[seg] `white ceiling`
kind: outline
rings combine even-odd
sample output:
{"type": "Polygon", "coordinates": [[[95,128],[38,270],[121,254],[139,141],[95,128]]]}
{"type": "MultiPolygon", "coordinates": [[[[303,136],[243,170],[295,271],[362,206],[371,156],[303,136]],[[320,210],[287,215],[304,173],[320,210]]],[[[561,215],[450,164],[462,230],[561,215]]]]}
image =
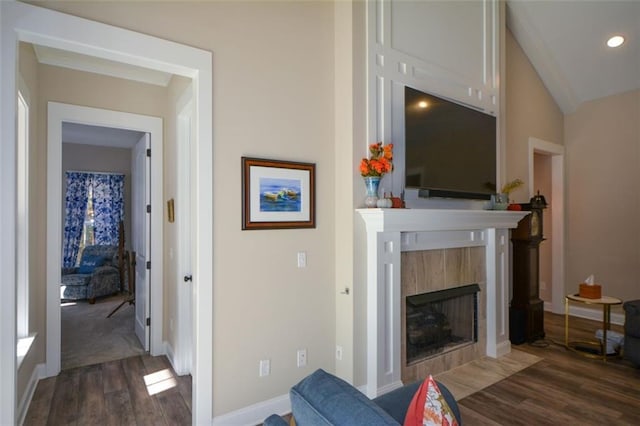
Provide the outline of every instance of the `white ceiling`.
{"type": "Polygon", "coordinates": [[[62,123],[62,143],[68,143],[83,144],[121,148],[133,148],[144,134],[144,132],[115,128],[90,125],[66,122],[62,123]]]}
{"type": "Polygon", "coordinates": [[[548,90],[564,113],[574,112],[583,102],[633,90],[640,89],[640,0],[617,1],[613,0],[564,0],[548,1],[526,0],[507,0],[507,25],[537,71],[548,90]],[[605,43],[609,37],[621,33],[627,41],[617,49],[608,48],[605,43]]]}

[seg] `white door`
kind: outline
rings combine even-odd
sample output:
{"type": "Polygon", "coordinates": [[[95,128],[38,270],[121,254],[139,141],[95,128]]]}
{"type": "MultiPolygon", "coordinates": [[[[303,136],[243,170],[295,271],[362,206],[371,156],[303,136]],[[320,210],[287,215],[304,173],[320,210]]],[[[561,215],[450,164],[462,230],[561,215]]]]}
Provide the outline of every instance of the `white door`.
{"type": "Polygon", "coordinates": [[[191,160],[193,121],[193,112],[191,98],[192,87],[190,85],[178,102],[177,139],[178,150],[177,161],[178,190],[175,209],[178,228],[178,260],[177,277],[178,287],[177,291],[178,303],[178,327],[176,355],[176,372],[180,375],[190,374],[192,367],[192,334],[194,327],[193,308],[193,267],[193,241],[192,236],[195,211],[192,205],[194,185],[193,167],[191,167],[191,160]]]}
{"type": "Polygon", "coordinates": [[[149,352],[150,332],[149,309],[150,289],[150,271],[146,268],[149,260],[151,235],[150,234],[150,212],[147,208],[150,204],[150,157],[146,154],[150,148],[150,136],[147,132],[138,142],[133,150],[132,169],[132,250],[135,254],[135,271],[131,271],[135,276],[135,333],[145,350],[149,352]]]}

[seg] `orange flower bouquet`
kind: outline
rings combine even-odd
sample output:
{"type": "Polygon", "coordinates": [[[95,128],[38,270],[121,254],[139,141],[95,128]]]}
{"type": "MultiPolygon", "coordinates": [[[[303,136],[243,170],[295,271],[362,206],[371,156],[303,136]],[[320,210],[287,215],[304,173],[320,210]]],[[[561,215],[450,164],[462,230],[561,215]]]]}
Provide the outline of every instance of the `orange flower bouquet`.
{"type": "Polygon", "coordinates": [[[361,160],[359,169],[361,174],[364,178],[367,195],[365,199],[365,205],[368,207],[376,207],[378,202],[378,188],[380,180],[385,173],[390,173],[393,169],[393,144],[382,145],[382,141],[369,145],[369,150],[370,156],[361,160]]]}
{"type": "Polygon", "coordinates": [[[386,173],[393,171],[393,166],[392,162],[393,158],[393,144],[389,144],[383,145],[382,142],[377,142],[369,146],[370,158],[363,158],[360,163],[360,172],[363,177],[381,177],[386,173]]]}

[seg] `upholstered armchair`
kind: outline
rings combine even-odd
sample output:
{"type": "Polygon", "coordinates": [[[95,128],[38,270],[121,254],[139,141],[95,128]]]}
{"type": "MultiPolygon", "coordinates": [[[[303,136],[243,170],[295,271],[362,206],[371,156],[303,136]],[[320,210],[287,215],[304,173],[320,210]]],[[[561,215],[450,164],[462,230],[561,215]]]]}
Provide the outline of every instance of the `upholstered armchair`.
{"type": "Polygon", "coordinates": [[[118,267],[118,247],[114,245],[93,245],[85,247],[81,258],[79,267],[69,268],[63,268],[62,272],[60,294],[61,299],[68,300],[81,300],[88,299],[90,303],[95,303],[96,297],[106,296],[120,292],[120,275],[118,267]]]}
{"type": "Polygon", "coordinates": [[[624,344],[624,357],[640,367],[640,300],[632,300],[624,303],[623,307],[625,311],[625,322],[624,331],[625,335],[624,344]]]}

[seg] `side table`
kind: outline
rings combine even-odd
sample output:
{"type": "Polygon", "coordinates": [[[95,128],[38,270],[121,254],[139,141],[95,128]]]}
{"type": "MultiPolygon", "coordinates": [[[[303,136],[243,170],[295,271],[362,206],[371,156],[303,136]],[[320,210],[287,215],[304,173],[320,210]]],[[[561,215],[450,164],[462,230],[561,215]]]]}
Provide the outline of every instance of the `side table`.
{"type": "Polygon", "coordinates": [[[611,322],[610,312],[613,305],[618,305],[622,304],[622,300],[613,297],[603,296],[598,299],[592,299],[581,297],[577,294],[573,295],[567,295],[565,298],[565,345],[567,349],[571,349],[588,357],[599,358],[606,362],[607,358],[607,332],[610,328],[611,322]],[[591,305],[601,305],[603,310],[603,330],[602,341],[569,341],[569,301],[591,305]],[[594,353],[588,352],[580,348],[595,348],[594,353]]]}

